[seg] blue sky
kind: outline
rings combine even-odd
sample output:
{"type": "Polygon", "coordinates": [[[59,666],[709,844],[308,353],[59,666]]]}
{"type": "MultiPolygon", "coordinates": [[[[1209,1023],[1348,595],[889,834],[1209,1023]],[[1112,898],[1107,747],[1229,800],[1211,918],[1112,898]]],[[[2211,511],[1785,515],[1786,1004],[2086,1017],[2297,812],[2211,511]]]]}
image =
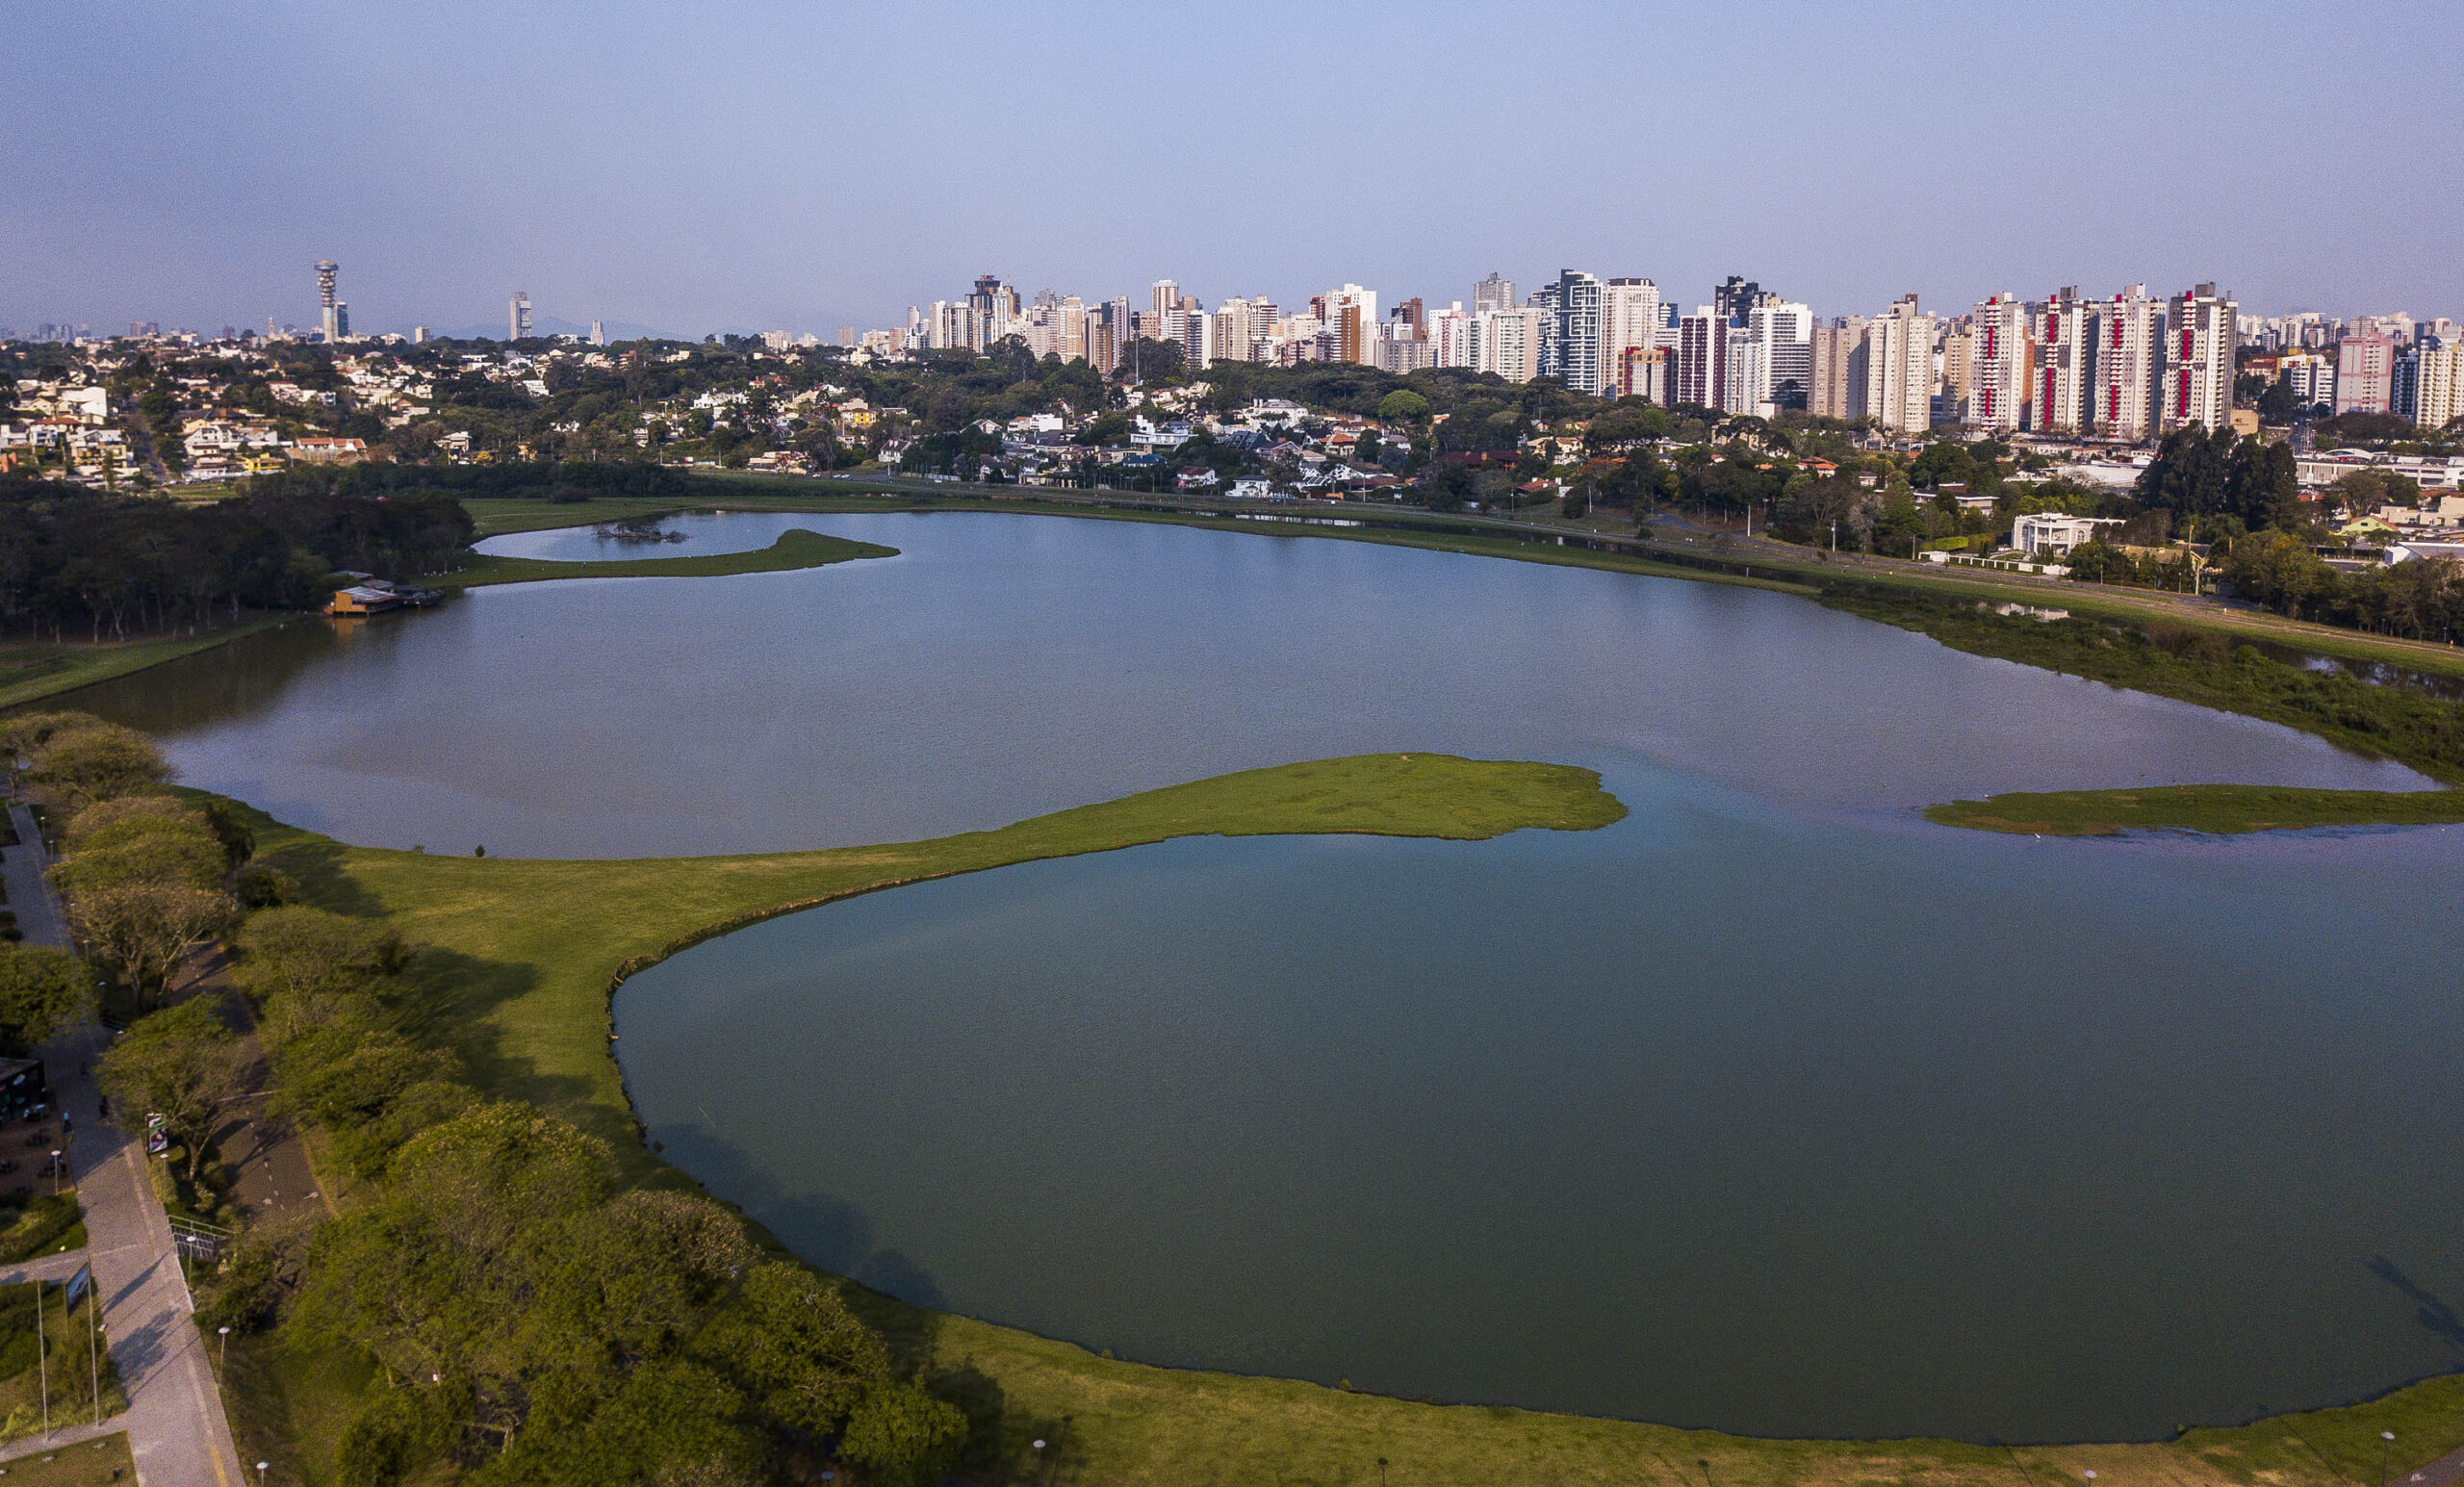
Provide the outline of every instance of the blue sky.
{"type": "Polygon", "coordinates": [[[1733,271],[1833,314],[1874,311],[1906,291],[1958,308],[1994,292],[2219,282],[2252,309],[2464,316],[2464,173],[2444,69],[2464,54],[2464,7],[2451,3],[1923,3],[1527,4],[78,4],[12,0],[0,131],[0,324],[314,322],[313,260],[337,258],[358,330],[500,324],[509,292],[527,288],[542,315],[675,330],[891,324],[909,303],[959,295],[976,272],[1096,298],[1168,276],[1206,300],[1261,292],[1287,303],[1345,280],[1445,302],[1493,269],[1527,284],[1566,267],[1652,277],[1687,304],[1733,271]]]}

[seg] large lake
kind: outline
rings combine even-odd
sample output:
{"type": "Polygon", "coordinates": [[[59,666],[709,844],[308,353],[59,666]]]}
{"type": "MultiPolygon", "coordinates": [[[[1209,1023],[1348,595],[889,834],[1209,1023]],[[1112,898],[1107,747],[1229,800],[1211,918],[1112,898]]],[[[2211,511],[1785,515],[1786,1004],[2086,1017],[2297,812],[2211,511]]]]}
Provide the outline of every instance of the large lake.
{"type": "MultiPolygon", "coordinates": [[[[2400,787],[2424,782],[2280,729],[1962,654],[1784,595],[1347,543],[1047,518],[934,514],[692,518],[673,553],[762,546],[792,525],[889,544],[904,555],[798,574],[514,586],[345,629],[300,626],[86,693],[77,702],[167,732],[187,778],[362,843],[568,856],[733,851],[937,835],[1235,768],[1368,750],[1431,750],[1589,763],[1633,811],[1612,829],[1471,843],[1296,838],[1187,841],[914,886],[784,918],[704,944],[632,979],[617,999],[626,1077],[664,1152],[816,1260],[907,1296],[1151,1360],[1780,1434],[2131,1437],[2364,1395],[2464,1360],[2464,1122],[2444,1078],[2464,1057],[2454,995],[2464,831],[2325,833],[2235,840],[2033,841],[1930,828],[1912,808],[1996,789],[2212,780],[2400,787]]],[[[578,558],[628,551],[584,529],[497,540],[489,550],[578,558]]]]}

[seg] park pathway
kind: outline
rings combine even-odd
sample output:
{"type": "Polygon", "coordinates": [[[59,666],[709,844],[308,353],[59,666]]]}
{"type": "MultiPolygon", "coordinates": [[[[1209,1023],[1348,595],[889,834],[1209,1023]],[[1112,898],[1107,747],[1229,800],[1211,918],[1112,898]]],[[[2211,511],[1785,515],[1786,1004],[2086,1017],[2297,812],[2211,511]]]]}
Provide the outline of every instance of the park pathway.
{"type": "MultiPolygon", "coordinates": [[[[19,1442],[23,1449],[39,1449],[126,1429],[141,1487],[245,1487],[205,1343],[192,1320],[193,1303],[182,1272],[167,1217],[151,1185],[141,1140],[94,1117],[100,1097],[90,1071],[111,1039],[99,1025],[90,1024],[56,1038],[41,1048],[58,1109],[74,1123],[67,1150],[83,1203],[90,1261],[101,1295],[110,1352],[131,1404],[123,1414],[19,1442]]],[[[21,842],[0,853],[9,902],[29,943],[66,946],[64,927],[42,873],[45,860],[29,811],[15,804],[8,808],[21,842]]]]}

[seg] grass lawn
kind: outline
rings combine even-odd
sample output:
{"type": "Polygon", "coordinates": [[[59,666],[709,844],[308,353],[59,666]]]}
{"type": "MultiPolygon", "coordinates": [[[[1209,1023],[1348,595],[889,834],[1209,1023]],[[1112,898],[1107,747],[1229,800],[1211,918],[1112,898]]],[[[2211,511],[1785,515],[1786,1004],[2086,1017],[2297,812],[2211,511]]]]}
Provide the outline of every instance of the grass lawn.
{"type": "Polygon", "coordinates": [[[1999,794],[1981,801],[1964,800],[1926,808],[1925,817],[1939,824],[2015,833],[2100,836],[2134,830],[2174,830],[2214,833],[2239,833],[2267,830],[2372,825],[2417,825],[2464,822],[2464,790],[2384,792],[2220,784],[2199,784],[2146,788],[1999,794]]]}
{"type": "Polygon", "coordinates": [[[116,678],[249,635],[299,617],[294,616],[258,616],[196,636],[92,644],[73,641],[57,644],[24,643],[0,647],[0,708],[13,707],[116,678]]]}
{"type": "MultiPolygon", "coordinates": [[[[607,1138],[636,1182],[683,1185],[687,1181],[640,1145],[608,1048],[607,997],[615,979],[709,935],[801,906],[922,879],[1194,834],[1359,833],[1477,839],[1523,828],[1597,829],[1625,814],[1591,772],[1562,766],[1388,754],[1297,764],[1205,780],[981,832],[917,843],[726,858],[629,860],[475,859],[357,848],[258,817],[259,855],[298,878],[312,902],[390,921],[422,949],[410,971],[425,1035],[461,1052],[483,1089],[542,1103],[607,1138]]],[[[2040,1487],[2097,1469],[2102,1486],[2350,1487],[2374,1468],[2379,1429],[2399,1432],[2400,1468],[2464,1445],[2464,1378],[2440,1378],[2366,1405],[2188,1435],[2175,1443],[2007,1449],[1942,1441],[1823,1442],[1759,1440],[1619,1421],[1399,1400],[1287,1380],[1158,1368],[856,1291],[857,1304],[905,1350],[981,1400],[999,1397],[998,1425],[976,1445],[969,1479],[1019,1483],[1034,1479],[1033,1439],[1050,1441],[1051,1481],[1083,1484],[1280,1482],[1295,1487],[1376,1482],[1381,1456],[1393,1481],[1421,1484],[1635,1483],[1717,1487],[1786,1483],[1967,1483],[2040,1487]]],[[[289,1354],[261,1339],[232,1352],[231,1397],[243,1443],[297,1483],[322,1483],[336,1430],[366,1380],[346,1359],[289,1354]]]]}
{"type": "Polygon", "coordinates": [[[587,561],[556,561],[474,554],[463,569],[427,580],[446,588],[584,577],[714,577],[805,569],[857,559],[897,555],[897,549],[829,536],[798,528],[783,532],[769,549],[739,552],[587,561]]]}
{"type": "Polygon", "coordinates": [[[56,1448],[0,1460],[0,1473],[5,1473],[9,1487],[95,1487],[99,1484],[116,1483],[129,1487],[138,1479],[125,1432],[117,1432],[90,1442],[56,1448]]]}

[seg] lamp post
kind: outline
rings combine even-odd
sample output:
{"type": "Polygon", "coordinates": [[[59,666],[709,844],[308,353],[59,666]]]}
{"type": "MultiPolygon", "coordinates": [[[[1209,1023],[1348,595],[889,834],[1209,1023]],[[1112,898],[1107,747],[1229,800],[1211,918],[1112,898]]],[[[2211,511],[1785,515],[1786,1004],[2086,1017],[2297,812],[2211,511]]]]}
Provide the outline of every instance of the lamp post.
{"type": "Polygon", "coordinates": [[[218,1360],[218,1378],[219,1378],[227,1365],[227,1341],[231,1328],[226,1324],[217,1327],[219,1343],[219,1348],[218,1360]]]}
{"type": "Polygon", "coordinates": [[[1045,1440],[1039,1438],[1032,1442],[1037,1463],[1036,1475],[1038,1483],[1044,1481],[1044,1453],[1047,1444],[1045,1440]]]}
{"type": "Polygon", "coordinates": [[[266,1476],[270,1463],[262,1460],[256,1464],[260,1476],[260,1487],[264,1487],[266,1476]]]}
{"type": "Polygon", "coordinates": [[[51,1164],[53,1167],[54,1185],[54,1196],[59,1195],[62,1177],[60,1160],[64,1154],[60,1149],[55,1149],[50,1152],[51,1164]]]}
{"type": "Polygon", "coordinates": [[[2382,1430],[2381,1435],[2382,1442],[2380,1470],[2381,1487],[2385,1487],[2388,1475],[2387,1459],[2388,1448],[2396,1438],[2393,1432],[2382,1430]]]}

